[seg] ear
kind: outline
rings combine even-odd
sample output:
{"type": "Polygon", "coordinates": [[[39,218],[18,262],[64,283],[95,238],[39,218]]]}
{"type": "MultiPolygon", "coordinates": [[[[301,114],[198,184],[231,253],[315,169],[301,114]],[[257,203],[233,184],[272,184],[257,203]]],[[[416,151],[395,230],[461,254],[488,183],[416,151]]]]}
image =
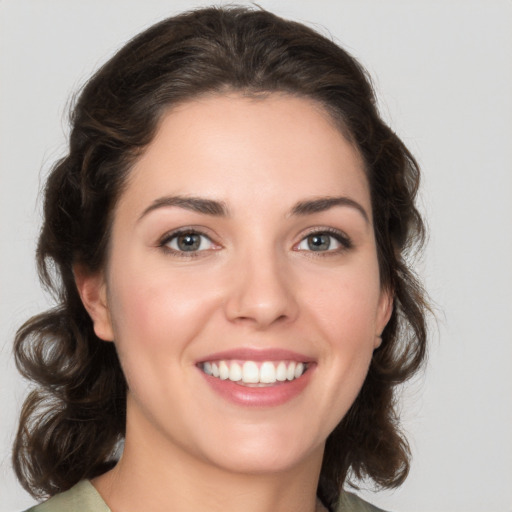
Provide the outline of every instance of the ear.
{"type": "Polygon", "coordinates": [[[376,328],[374,348],[378,348],[382,342],[382,333],[390,319],[393,309],[394,295],[392,291],[386,288],[382,288],[380,296],[378,306],[376,321],[376,328]]]}
{"type": "Polygon", "coordinates": [[[108,308],[106,284],[103,272],[92,273],[81,265],[76,265],[73,269],[77,288],[83,304],[89,315],[93,323],[95,334],[101,339],[105,341],[113,341],[114,337],[109,308],[108,308]]]}

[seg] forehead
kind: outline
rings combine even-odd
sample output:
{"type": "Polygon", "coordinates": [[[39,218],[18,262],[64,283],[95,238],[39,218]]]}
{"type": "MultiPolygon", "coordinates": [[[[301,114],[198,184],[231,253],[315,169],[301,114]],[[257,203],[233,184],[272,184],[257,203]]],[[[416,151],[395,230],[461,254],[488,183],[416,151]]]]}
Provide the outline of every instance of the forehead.
{"type": "Polygon", "coordinates": [[[128,202],[136,209],[145,208],[147,202],[165,194],[198,195],[236,203],[238,198],[242,204],[255,197],[264,198],[284,203],[297,201],[298,196],[354,195],[358,201],[369,207],[368,186],[361,157],[356,149],[345,137],[332,118],[320,104],[312,100],[284,94],[271,94],[264,97],[250,98],[235,94],[201,97],[182,104],[168,111],[162,118],[154,138],[133,167],[121,203],[128,202]]]}

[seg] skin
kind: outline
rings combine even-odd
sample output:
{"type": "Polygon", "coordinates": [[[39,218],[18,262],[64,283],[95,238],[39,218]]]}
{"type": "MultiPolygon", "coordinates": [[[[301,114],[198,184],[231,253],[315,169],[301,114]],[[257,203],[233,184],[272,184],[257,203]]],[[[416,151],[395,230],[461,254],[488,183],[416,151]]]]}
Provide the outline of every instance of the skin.
{"type": "Polygon", "coordinates": [[[315,507],[315,494],[326,438],[353,403],[366,375],[371,357],[391,313],[391,295],[380,286],[369,190],[360,156],[320,106],[307,99],[275,94],[254,99],[234,95],[206,96],[179,106],[165,114],[154,140],[134,166],[115,213],[107,269],[93,276],[76,268],[78,288],[100,339],[114,340],[129,386],[127,401],[127,431],[124,454],[115,469],[92,482],[114,512],[132,510],[176,510],[313,511],[315,507]],[[228,401],[210,387],[196,363],[214,352],[239,348],[293,350],[312,359],[308,383],[301,393],[277,407],[250,407],[228,401]],[[223,216],[201,213],[179,205],[154,205],[161,197],[200,197],[219,202],[229,211],[223,216]],[[168,233],[183,227],[204,233],[201,248],[192,254],[172,252],[178,247],[168,233]],[[292,214],[297,203],[339,196],[350,201],[315,213],[292,214]],[[329,249],[312,251],[309,235],[329,229],[341,233],[341,243],[328,235],[329,249]]]}

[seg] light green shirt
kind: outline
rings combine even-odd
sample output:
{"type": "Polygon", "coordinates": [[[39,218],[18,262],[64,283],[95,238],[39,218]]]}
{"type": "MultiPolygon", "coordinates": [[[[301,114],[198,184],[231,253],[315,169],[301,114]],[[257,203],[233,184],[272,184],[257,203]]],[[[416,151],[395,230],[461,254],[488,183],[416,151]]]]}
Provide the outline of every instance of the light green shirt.
{"type": "Polygon", "coordinates": [[[61,493],[54,496],[47,501],[29,509],[24,512],[111,512],[109,508],[89,480],[82,480],[66,492],[61,493]]]}
{"type": "MultiPolygon", "coordinates": [[[[47,501],[29,509],[25,512],[111,512],[109,508],[89,480],[83,480],[67,491],[57,495],[51,498],[47,501]]],[[[351,493],[343,492],[340,499],[336,512],[383,512],[382,510],[368,503],[351,493]]]]}

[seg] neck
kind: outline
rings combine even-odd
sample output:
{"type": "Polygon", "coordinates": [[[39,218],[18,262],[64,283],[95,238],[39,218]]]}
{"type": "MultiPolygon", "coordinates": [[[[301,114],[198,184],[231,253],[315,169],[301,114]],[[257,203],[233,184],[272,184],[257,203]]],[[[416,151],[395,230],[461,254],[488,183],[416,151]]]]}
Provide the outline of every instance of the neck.
{"type": "Polygon", "coordinates": [[[145,510],[149,512],[166,512],[173,509],[182,512],[205,510],[213,512],[225,512],[242,510],[246,512],[311,512],[322,509],[315,498],[323,451],[323,447],[296,466],[282,471],[271,472],[245,473],[230,471],[197,459],[175,446],[162,449],[162,445],[153,439],[150,443],[140,442],[140,436],[135,436],[136,442],[132,441],[131,432],[127,431],[124,453],[116,467],[109,472],[92,481],[112,512],[126,512],[130,510],[145,510]]]}

